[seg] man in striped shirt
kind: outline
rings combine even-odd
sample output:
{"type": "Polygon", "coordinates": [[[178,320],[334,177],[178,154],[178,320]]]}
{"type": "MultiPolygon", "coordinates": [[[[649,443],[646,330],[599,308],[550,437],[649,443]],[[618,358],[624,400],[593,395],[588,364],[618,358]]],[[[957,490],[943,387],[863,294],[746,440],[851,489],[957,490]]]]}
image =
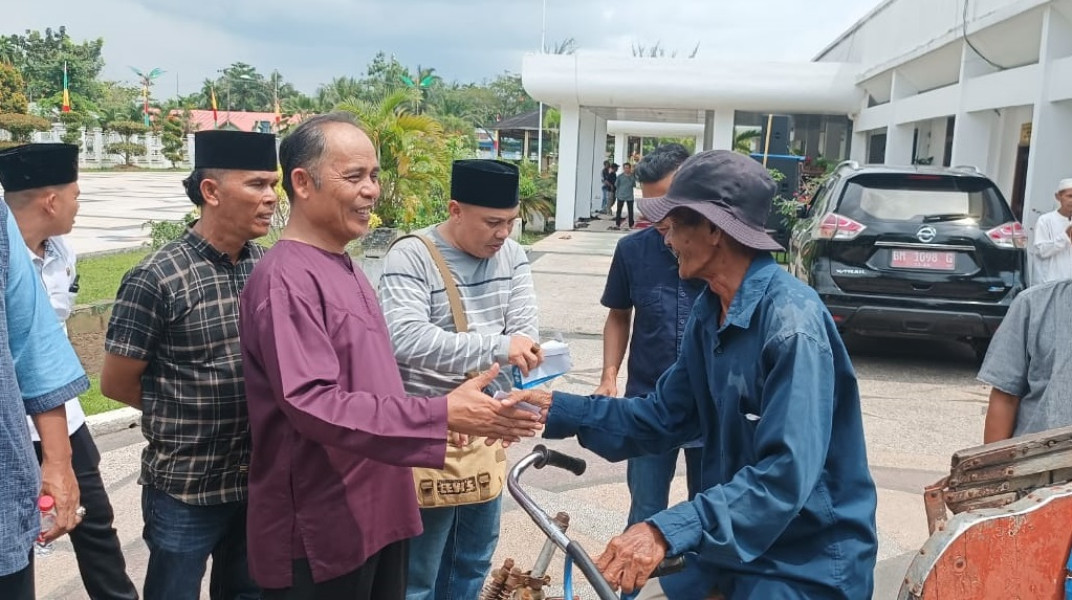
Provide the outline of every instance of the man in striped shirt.
{"type": "MultiPolygon", "coordinates": [[[[517,366],[525,375],[543,361],[538,345],[538,315],[529,263],[522,247],[508,237],[519,211],[519,176],[517,166],[491,160],[464,160],[454,162],[448,221],[416,233],[432,241],[443,256],[460,293],[469,327],[468,331],[456,332],[443,277],[422,241],[414,239],[401,240],[386,255],[378,291],[407,393],[416,396],[440,395],[454,389],[470,372],[486,370],[492,363],[517,366]]],[[[411,541],[407,600],[471,599],[479,596],[499,535],[500,496],[480,503],[420,509],[424,533],[411,541]]],[[[488,451],[483,441],[451,433],[451,443],[474,453],[488,451]]],[[[505,369],[486,391],[490,394],[511,389],[509,369],[505,369]]],[[[500,452],[502,459],[500,476],[505,477],[505,454],[500,452]]]]}

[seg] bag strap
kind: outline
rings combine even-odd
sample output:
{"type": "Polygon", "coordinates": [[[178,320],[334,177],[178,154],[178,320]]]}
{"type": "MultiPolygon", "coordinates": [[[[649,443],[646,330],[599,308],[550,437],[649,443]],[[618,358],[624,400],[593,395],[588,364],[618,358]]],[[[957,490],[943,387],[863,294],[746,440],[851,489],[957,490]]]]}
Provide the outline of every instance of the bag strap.
{"type": "Polygon", "coordinates": [[[410,238],[418,239],[423,243],[437,267],[443,280],[455,326],[456,332],[463,333],[468,331],[468,322],[457,285],[444,257],[432,240],[418,234],[407,234],[396,239],[391,245],[388,250],[400,241],[410,238]]]}

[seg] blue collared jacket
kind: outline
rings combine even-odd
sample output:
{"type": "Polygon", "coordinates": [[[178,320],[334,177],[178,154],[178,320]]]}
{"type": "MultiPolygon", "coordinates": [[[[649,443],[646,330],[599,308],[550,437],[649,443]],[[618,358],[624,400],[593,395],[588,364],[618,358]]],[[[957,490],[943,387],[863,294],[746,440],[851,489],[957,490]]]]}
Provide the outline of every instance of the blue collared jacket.
{"type": "Polygon", "coordinates": [[[723,320],[719,298],[706,289],[694,305],[678,360],[660,379],[653,394],[623,400],[555,393],[544,436],[552,439],[576,435],[583,446],[612,461],[665,452],[697,438],[703,439],[702,492],[694,499],[668,508],[648,520],[667,538],[670,555],[690,554],[691,572],[706,578],[704,585],[755,589],[754,581],[781,582],[788,588],[809,590],[805,597],[854,600],[871,598],[877,547],[875,519],[876,493],[867,462],[858,387],[851,362],[829,314],[814,291],[785,272],[767,254],[756,256],[723,320]]]}
{"type": "Polygon", "coordinates": [[[47,292],[34,268],[14,219],[6,205],[0,200],[0,475],[0,577],[26,569],[33,542],[40,530],[40,516],[37,510],[37,502],[41,487],[40,473],[25,416],[39,414],[58,407],[89,387],[88,379],[50,304],[47,292]]]}

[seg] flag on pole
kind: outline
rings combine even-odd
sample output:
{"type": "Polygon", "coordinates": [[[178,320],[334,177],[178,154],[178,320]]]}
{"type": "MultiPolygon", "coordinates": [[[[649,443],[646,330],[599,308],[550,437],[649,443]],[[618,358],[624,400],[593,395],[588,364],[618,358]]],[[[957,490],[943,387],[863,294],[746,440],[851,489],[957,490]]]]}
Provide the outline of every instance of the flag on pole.
{"type": "Polygon", "coordinates": [[[213,113],[214,127],[218,127],[218,106],[214,88],[213,86],[210,90],[211,107],[213,113]]]}
{"type": "Polygon", "coordinates": [[[63,91],[62,106],[61,108],[62,112],[71,112],[69,90],[69,86],[67,68],[67,61],[64,62],[63,81],[63,91]]]}

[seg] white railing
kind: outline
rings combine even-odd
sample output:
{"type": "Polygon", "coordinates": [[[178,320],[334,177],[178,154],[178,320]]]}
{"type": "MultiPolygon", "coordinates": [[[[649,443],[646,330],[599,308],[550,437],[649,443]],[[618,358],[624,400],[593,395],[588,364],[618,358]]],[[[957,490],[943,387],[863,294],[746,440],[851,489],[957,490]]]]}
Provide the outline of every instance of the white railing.
{"type": "MultiPolygon", "coordinates": [[[[108,168],[124,165],[126,161],[122,155],[106,152],[109,145],[125,141],[123,137],[114,132],[105,132],[100,128],[79,128],[80,138],[74,142],[81,146],[80,156],[80,168],[108,168]]],[[[193,152],[193,134],[186,136],[183,152],[183,160],[174,164],[164,156],[164,147],[161,134],[132,135],[129,142],[144,145],[146,151],[144,155],[131,157],[131,162],[134,167],[158,169],[178,168],[187,169],[191,167],[193,152]]],[[[55,143],[62,142],[67,130],[61,124],[54,124],[51,130],[32,134],[31,139],[32,143],[55,143]]],[[[0,141],[10,140],[10,134],[0,129],[0,141]]]]}

